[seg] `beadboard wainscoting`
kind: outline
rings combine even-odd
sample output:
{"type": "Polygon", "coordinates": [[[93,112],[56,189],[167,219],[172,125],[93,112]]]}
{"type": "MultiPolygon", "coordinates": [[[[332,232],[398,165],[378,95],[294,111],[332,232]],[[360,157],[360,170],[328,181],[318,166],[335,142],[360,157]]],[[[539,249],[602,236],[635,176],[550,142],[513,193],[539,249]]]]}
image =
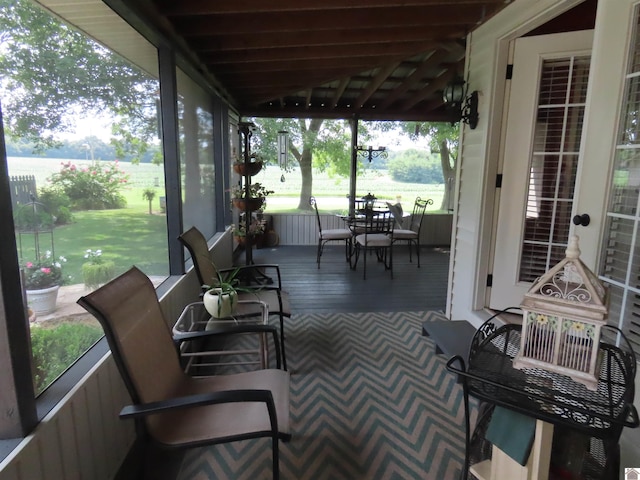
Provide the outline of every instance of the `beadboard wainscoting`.
{"type": "MultiPolygon", "coordinates": [[[[272,214],[273,227],[279,237],[279,245],[316,245],[318,236],[317,220],[314,214],[272,214]]],[[[441,246],[445,247],[450,246],[453,214],[445,213],[431,213],[424,216],[421,232],[421,245],[430,247],[441,246]]],[[[322,229],[345,228],[345,221],[336,215],[320,214],[322,229]]]]}
{"type": "MultiPolygon", "coordinates": [[[[135,439],[134,421],[118,419],[118,415],[123,406],[130,403],[130,398],[111,355],[108,351],[40,423],[37,428],[16,447],[0,464],[0,480],[108,480],[114,478],[135,439]]],[[[168,324],[178,317],[185,305],[198,299],[199,287],[195,273],[192,268],[187,274],[179,278],[160,299],[168,324]]],[[[215,261],[222,267],[232,265],[232,241],[231,230],[217,236],[211,247],[215,261]]]]}

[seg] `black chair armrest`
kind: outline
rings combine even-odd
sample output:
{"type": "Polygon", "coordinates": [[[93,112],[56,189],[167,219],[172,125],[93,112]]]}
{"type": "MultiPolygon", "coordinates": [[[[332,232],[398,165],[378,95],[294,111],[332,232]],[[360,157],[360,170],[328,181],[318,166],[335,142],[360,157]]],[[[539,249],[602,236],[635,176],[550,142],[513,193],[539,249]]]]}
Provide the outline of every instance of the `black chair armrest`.
{"type": "Polygon", "coordinates": [[[264,402],[268,409],[272,431],[273,435],[278,433],[276,410],[272,392],[268,390],[257,390],[231,390],[186,396],[178,397],[160,401],[134,405],[127,405],[121,411],[119,416],[124,419],[141,417],[151,415],[178,409],[199,407],[224,403],[251,402],[264,402]]]}
{"type": "Polygon", "coordinates": [[[243,284],[243,286],[251,286],[255,285],[256,288],[274,288],[281,289],[282,287],[281,275],[279,265],[275,264],[251,264],[253,265],[237,266],[217,270],[222,274],[228,273],[239,270],[239,277],[251,276],[252,281],[247,284],[243,284]],[[273,276],[277,279],[274,282],[273,276]]]}

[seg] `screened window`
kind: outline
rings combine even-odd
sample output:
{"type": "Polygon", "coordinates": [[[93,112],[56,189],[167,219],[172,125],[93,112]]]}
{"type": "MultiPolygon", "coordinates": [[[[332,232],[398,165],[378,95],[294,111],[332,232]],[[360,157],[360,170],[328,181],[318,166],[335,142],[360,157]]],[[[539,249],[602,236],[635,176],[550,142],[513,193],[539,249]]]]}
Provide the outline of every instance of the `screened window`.
{"type": "Polygon", "coordinates": [[[213,145],[213,118],[211,97],[182,71],[178,68],[177,77],[180,147],[180,158],[182,181],[183,211],[183,222],[185,230],[195,225],[208,239],[215,233],[215,181],[213,145]]]}
{"type": "Polygon", "coordinates": [[[85,21],[94,22],[92,31],[102,31],[104,41],[118,39],[122,49],[116,53],[31,3],[25,0],[0,5],[0,24],[3,41],[0,47],[0,97],[3,108],[9,171],[14,192],[13,209],[18,254],[29,311],[36,392],[40,393],[103,335],[95,319],[76,304],[78,297],[136,265],[159,284],[168,274],[166,219],[160,200],[165,197],[162,147],[159,137],[158,65],[156,49],[120,18],[98,1],[83,12],[71,12],[69,16],[78,15],[78,27],[85,21]],[[53,288],[56,296],[44,303],[39,294],[53,288]],[[99,9],[99,15],[89,19],[91,8],[99,9]]]}

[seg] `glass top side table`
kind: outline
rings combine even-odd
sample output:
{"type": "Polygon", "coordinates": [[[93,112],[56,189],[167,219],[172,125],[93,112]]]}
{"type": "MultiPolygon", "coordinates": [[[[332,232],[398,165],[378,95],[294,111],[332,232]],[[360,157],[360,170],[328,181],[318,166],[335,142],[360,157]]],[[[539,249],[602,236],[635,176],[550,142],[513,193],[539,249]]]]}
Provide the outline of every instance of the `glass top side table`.
{"type": "MultiPolygon", "coordinates": [[[[185,372],[192,372],[203,371],[208,368],[251,365],[259,363],[261,368],[268,368],[268,345],[266,333],[258,333],[258,346],[254,348],[250,341],[242,341],[237,345],[233,345],[229,348],[225,348],[224,341],[206,342],[201,339],[184,342],[180,352],[185,368],[185,372]],[[223,357],[237,356],[241,358],[236,361],[223,361],[223,357]],[[246,360],[251,354],[259,356],[259,361],[246,360]]],[[[268,325],[269,313],[267,303],[257,300],[243,300],[238,302],[234,315],[222,318],[212,318],[205,308],[203,302],[196,302],[186,305],[183,311],[174,325],[172,331],[174,339],[182,340],[193,332],[206,331],[223,332],[233,326],[247,324],[268,325]]],[[[246,337],[254,334],[242,334],[246,337]]]]}

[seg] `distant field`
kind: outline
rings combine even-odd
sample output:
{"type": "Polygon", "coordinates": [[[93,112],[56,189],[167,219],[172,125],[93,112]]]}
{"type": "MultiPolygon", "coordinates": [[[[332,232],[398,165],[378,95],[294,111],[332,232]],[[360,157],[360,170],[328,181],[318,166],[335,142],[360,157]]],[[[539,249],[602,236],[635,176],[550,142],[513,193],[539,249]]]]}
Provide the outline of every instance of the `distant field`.
{"type": "MultiPolygon", "coordinates": [[[[411,205],[416,196],[433,199],[434,203],[430,210],[439,210],[444,192],[444,186],[397,182],[391,179],[385,171],[367,170],[357,180],[357,195],[361,196],[371,192],[382,200],[394,201],[399,197],[404,205],[411,205]]],[[[267,212],[287,211],[295,211],[298,204],[301,185],[301,177],[298,169],[285,173],[276,166],[268,166],[252,179],[253,183],[258,181],[277,193],[268,197],[267,212]]],[[[164,175],[161,166],[146,164],[132,164],[128,162],[119,162],[120,167],[130,175],[130,181],[124,193],[131,207],[145,208],[147,204],[141,197],[142,189],[150,187],[158,187],[159,196],[164,188],[164,175]]],[[[341,211],[348,209],[349,179],[340,177],[331,178],[328,174],[314,171],[313,176],[313,191],[322,210],[341,211]]],[[[64,159],[8,157],[9,175],[35,175],[38,187],[45,185],[46,179],[59,170],[64,159]]],[[[77,165],[91,164],[91,161],[70,160],[77,165]]]]}

